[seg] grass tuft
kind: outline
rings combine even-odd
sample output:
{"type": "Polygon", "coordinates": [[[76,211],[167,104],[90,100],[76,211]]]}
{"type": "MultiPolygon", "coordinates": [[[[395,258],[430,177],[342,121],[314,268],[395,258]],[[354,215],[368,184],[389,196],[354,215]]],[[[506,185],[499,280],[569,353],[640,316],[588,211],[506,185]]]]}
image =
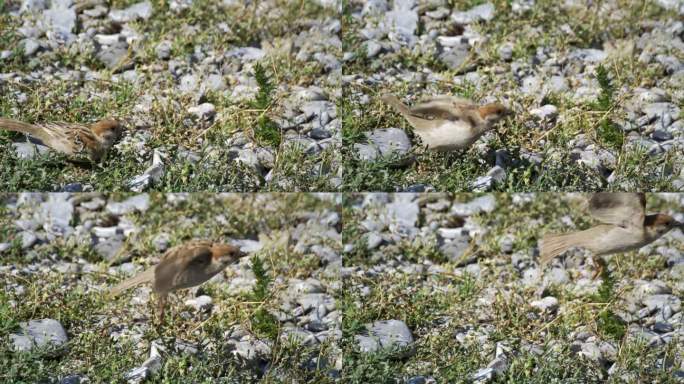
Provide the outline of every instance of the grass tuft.
{"type": "Polygon", "coordinates": [[[262,144],[268,144],[275,147],[279,146],[281,142],[281,137],[279,129],[276,123],[271,120],[266,114],[272,102],[272,94],[276,87],[272,82],[264,67],[259,62],[254,67],[254,75],[259,88],[251,107],[262,111],[257,121],[257,125],[254,131],[255,138],[262,144]]]}
{"type": "MultiPolygon", "coordinates": [[[[258,302],[263,302],[267,300],[269,296],[269,286],[272,280],[264,267],[263,262],[259,256],[256,255],[251,258],[252,266],[252,270],[254,273],[257,281],[250,296],[251,300],[258,302]]],[[[266,337],[273,340],[277,338],[278,334],[278,326],[277,319],[262,306],[261,306],[253,313],[251,322],[253,330],[261,337],[266,337]]]]}

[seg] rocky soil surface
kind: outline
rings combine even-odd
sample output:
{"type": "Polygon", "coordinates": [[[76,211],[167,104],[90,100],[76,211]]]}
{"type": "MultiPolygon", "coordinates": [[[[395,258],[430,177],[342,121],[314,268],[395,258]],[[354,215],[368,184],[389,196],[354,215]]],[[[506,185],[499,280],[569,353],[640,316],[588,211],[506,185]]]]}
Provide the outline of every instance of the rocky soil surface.
{"type": "MultiPolygon", "coordinates": [[[[681,303],[684,292],[684,234],[678,228],[638,251],[607,256],[606,274],[593,279],[596,271],[592,254],[577,247],[542,270],[538,262],[538,240],[545,234],[589,228],[593,222],[581,208],[582,194],[517,194],[459,195],[455,198],[440,194],[365,194],[350,198],[344,213],[343,328],[344,376],[353,382],[375,382],[384,376],[405,383],[480,382],[547,382],[561,380],[584,382],[679,382],[684,375],[684,323],[681,303]]],[[[648,212],[664,212],[683,221],[684,196],[672,194],[649,195],[648,212]]]]}
{"type": "Polygon", "coordinates": [[[283,1],[258,2],[187,0],[162,2],[42,0],[27,0],[0,4],[0,109],[2,116],[33,122],[70,121],[89,123],[107,117],[118,118],[125,124],[125,136],[102,166],[84,170],[60,158],[44,158],[48,148],[29,141],[21,134],[0,133],[3,152],[0,162],[7,171],[1,179],[3,190],[129,190],[138,192],[148,189],[193,191],[306,190],[327,191],[337,189],[341,181],[341,169],[337,154],[340,146],[341,121],[337,116],[335,101],[340,96],[341,50],[339,9],[334,1],[308,1],[302,4],[283,1]],[[49,174],[38,178],[11,178],[7,175],[30,174],[35,167],[49,174]],[[65,167],[67,172],[51,174],[54,166],[65,167]]]}
{"type": "Polygon", "coordinates": [[[256,380],[328,382],[341,375],[341,354],[339,348],[341,317],[335,297],[340,289],[339,270],[341,263],[341,218],[338,198],[333,195],[269,195],[151,194],[114,196],[99,194],[25,194],[0,196],[0,299],[0,369],[6,382],[140,382],[144,380],[174,380],[181,375],[190,381],[204,381],[206,377],[223,378],[233,383],[256,380]],[[106,291],[126,277],[131,276],[156,263],[164,251],[187,240],[203,238],[236,244],[250,255],[199,287],[172,294],[164,323],[155,322],[155,297],[148,283],[112,299],[106,291]],[[254,265],[257,255],[263,266],[261,273],[254,265]]]}
{"type": "Polygon", "coordinates": [[[345,91],[344,120],[346,190],[422,191],[485,190],[587,190],[601,188],[663,190],[681,190],[684,186],[681,157],[684,146],[684,28],[682,7],[675,1],[631,2],[605,1],[601,2],[532,0],[451,2],[444,0],[351,1],[345,17],[342,87],[345,91]],[[496,129],[486,134],[466,153],[451,155],[424,153],[420,140],[413,135],[408,124],[379,100],[381,93],[392,92],[410,105],[438,94],[462,95],[481,103],[500,101],[515,113],[496,129]]]}

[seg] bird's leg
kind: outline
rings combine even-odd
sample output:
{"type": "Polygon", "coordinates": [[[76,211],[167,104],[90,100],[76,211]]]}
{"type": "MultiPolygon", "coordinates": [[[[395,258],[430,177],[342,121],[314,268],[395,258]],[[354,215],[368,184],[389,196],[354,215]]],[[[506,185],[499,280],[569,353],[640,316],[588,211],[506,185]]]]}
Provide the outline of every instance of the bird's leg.
{"type": "Polygon", "coordinates": [[[160,324],[162,324],[163,323],[164,311],[167,300],[168,294],[164,293],[159,295],[157,310],[157,317],[160,324]]]}
{"type": "Polygon", "coordinates": [[[604,259],[598,256],[593,256],[595,257],[592,257],[594,269],[595,269],[594,273],[592,277],[592,281],[599,277],[604,277],[605,272],[606,268],[606,263],[604,259]]]}

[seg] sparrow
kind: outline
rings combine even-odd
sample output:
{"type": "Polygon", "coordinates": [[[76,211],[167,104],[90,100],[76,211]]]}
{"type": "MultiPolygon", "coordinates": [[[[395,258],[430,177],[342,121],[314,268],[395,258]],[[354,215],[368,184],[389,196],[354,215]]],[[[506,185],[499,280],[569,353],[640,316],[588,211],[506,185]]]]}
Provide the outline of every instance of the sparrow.
{"type": "Polygon", "coordinates": [[[679,223],[670,216],[662,213],[646,215],[646,202],[644,193],[595,193],[588,201],[588,208],[590,215],[602,223],[586,230],[564,234],[544,235],[541,246],[541,262],[542,268],[554,258],[572,247],[581,247],[587,249],[597,256],[605,255],[638,249],[656,240],[675,227],[684,228],[684,223],[679,223]]]}
{"type": "Polygon", "coordinates": [[[510,113],[509,109],[498,103],[492,103],[480,106],[466,99],[445,95],[436,96],[424,102],[410,108],[400,101],[396,96],[387,94],[381,97],[382,101],[391,106],[409,122],[428,149],[442,152],[459,150],[467,148],[471,145],[483,134],[492,128],[497,122],[510,113]]]}
{"type": "Polygon", "coordinates": [[[232,245],[215,243],[207,240],[195,240],[169,249],[162,257],[160,262],[155,266],[129,279],[110,289],[110,294],[115,296],[127,289],[151,281],[153,290],[159,297],[157,312],[160,323],[163,319],[165,306],[169,292],[177,290],[197,286],[208,280],[228,266],[246,255],[237,247],[232,245]]]}
{"type": "Polygon", "coordinates": [[[47,146],[58,152],[65,154],[79,161],[87,159],[93,162],[98,162],[113,145],[122,133],[122,127],[116,120],[110,119],[102,120],[89,126],[77,123],[56,122],[37,124],[31,124],[10,119],[0,118],[0,129],[25,133],[39,140],[47,146]]]}

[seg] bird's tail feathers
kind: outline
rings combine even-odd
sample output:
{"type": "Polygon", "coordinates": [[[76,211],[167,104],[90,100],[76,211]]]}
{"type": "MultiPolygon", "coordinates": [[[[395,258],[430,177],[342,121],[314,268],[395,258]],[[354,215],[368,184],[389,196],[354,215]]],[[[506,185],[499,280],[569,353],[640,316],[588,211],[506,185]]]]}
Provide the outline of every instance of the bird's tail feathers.
{"type": "Polygon", "coordinates": [[[116,286],[110,289],[109,293],[112,295],[117,295],[123,291],[143,283],[153,280],[154,276],[154,267],[140,273],[133,277],[124,281],[116,286]]]}
{"type": "Polygon", "coordinates": [[[540,253],[540,263],[542,268],[557,256],[563,253],[569,249],[576,246],[582,246],[581,243],[583,236],[578,236],[579,232],[562,234],[547,235],[542,239],[540,253]]]}
{"type": "Polygon", "coordinates": [[[41,129],[38,126],[31,124],[15,120],[3,118],[0,118],[0,129],[24,133],[27,134],[32,135],[39,138],[41,129]]]}

